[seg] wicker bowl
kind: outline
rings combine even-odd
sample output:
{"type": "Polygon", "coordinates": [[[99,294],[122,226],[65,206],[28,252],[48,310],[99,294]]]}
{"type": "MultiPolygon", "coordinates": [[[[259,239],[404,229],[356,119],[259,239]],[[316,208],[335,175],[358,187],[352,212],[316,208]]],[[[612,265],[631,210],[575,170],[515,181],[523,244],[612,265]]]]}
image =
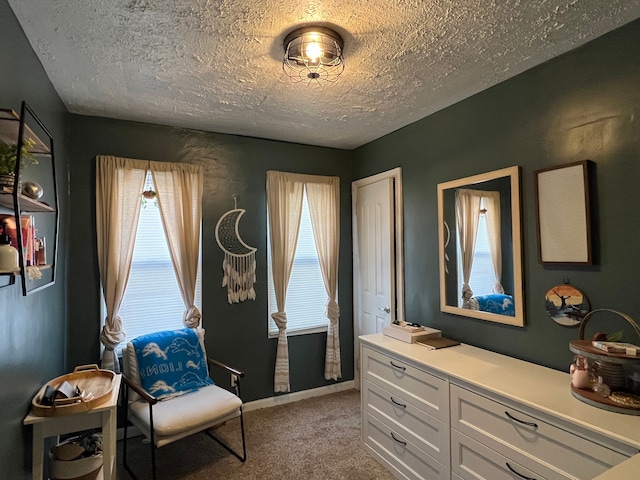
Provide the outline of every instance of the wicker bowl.
{"type": "Polygon", "coordinates": [[[112,391],[115,375],[114,371],[99,369],[96,364],[77,366],[73,372],[56,378],[44,385],[32,400],[32,414],[40,416],[57,416],[87,411],[100,405],[109,399],[112,391]],[[53,405],[42,405],[41,401],[48,385],[56,389],[65,381],[77,386],[84,392],[89,392],[93,394],[90,400],[83,397],[75,397],[57,400],[53,405]]]}
{"type": "Polygon", "coordinates": [[[93,456],[67,461],[58,460],[54,459],[52,454],[50,454],[50,476],[51,480],[93,480],[97,479],[103,465],[103,455],[101,453],[93,456]]]}

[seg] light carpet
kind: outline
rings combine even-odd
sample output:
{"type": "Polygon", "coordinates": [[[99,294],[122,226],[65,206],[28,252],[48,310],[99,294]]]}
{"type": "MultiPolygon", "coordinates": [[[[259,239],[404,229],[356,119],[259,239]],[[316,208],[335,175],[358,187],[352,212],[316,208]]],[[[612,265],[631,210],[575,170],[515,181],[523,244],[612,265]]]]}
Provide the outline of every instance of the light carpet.
{"type": "MultiPolygon", "coordinates": [[[[244,464],[227,452],[205,434],[198,434],[166,446],[157,450],[158,480],[197,480],[210,479],[233,480],[239,479],[248,480],[328,479],[337,480],[390,480],[395,478],[365,451],[362,445],[360,431],[360,393],[354,389],[245,413],[247,460],[244,464]]],[[[128,452],[129,463],[140,480],[151,478],[150,447],[138,438],[129,439],[128,452]]],[[[239,420],[235,419],[215,431],[240,450],[239,420]]],[[[122,467],[122,440],[118,444],[118,478],[123,480],[131,478],[122,467]]]]}

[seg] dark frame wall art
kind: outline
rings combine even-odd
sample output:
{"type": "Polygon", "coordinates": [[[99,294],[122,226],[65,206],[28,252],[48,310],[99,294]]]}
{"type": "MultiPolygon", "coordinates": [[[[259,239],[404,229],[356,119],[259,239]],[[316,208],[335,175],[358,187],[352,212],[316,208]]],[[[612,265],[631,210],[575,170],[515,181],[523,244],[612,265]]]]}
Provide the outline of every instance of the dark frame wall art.
{"type": "Polygon", "coordinates": [[[589,265],[593,264],[589,191],[589,173],[591,161],[585,160],[534,171],[538,248],[538,256],[540,264],[562,264],[589,265]]]}

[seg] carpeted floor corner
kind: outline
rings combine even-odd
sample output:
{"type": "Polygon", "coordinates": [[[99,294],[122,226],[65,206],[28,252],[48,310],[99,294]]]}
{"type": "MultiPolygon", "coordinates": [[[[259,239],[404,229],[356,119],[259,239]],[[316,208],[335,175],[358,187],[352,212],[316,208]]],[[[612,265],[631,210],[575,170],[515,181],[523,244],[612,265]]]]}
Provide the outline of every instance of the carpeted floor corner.
{"type": "MultiPolygon", "coordinates": [[[[393,475],[376,462],[362,447],[360,432],[360,391],[349,390],[274,407],[247,412],[245,416],[247,451],[247,460],[244,464],[227,452],[205,434],[199,434],[158,449],[158,480],[201,480],[208,479],[231,480],[277,480],[309,479],[320,480],[392,480],[393,475]]],[[[142,444],[140,437],[129,440],[129,462],[140,480],[151,478],[150,454],[148,445],[142,444]]],[[[237,419],[215,431],[240,450],[239,423],[237,419]]],[[[122,467],[122,440],[118,444],[118,479],[125,480],[131,478],[122,467]]]]}

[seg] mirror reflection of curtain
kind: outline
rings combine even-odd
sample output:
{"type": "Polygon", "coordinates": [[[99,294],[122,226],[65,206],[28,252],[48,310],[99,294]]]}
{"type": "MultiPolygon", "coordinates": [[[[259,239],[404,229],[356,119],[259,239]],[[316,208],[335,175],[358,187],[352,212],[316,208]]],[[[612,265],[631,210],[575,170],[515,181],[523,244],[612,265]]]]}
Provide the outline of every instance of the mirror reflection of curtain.
{"type": "Polygon", "coordinates": [[[473,264],[480,211],[480,205],[483,192],[466,189],[457,189],[455,197],[456,223],[459,240],[459,246],[462,262],[463,281],[462,294],[463,303],[461,308],[470,308],[469,302],[474,293],[469,284],[469,280],[473,264]]]}
{"type": "Polygon", "coordinates": [[[500,193],[497,191],[486,191],[482,193],[483,204],[485,211],[485,218],[489,242],[489,249],[495,278],[495,282],[493,288],[493,293],[504,293],[504,289],[501,283],[502,267],[501,229],[500,206],[500,193]]]}

